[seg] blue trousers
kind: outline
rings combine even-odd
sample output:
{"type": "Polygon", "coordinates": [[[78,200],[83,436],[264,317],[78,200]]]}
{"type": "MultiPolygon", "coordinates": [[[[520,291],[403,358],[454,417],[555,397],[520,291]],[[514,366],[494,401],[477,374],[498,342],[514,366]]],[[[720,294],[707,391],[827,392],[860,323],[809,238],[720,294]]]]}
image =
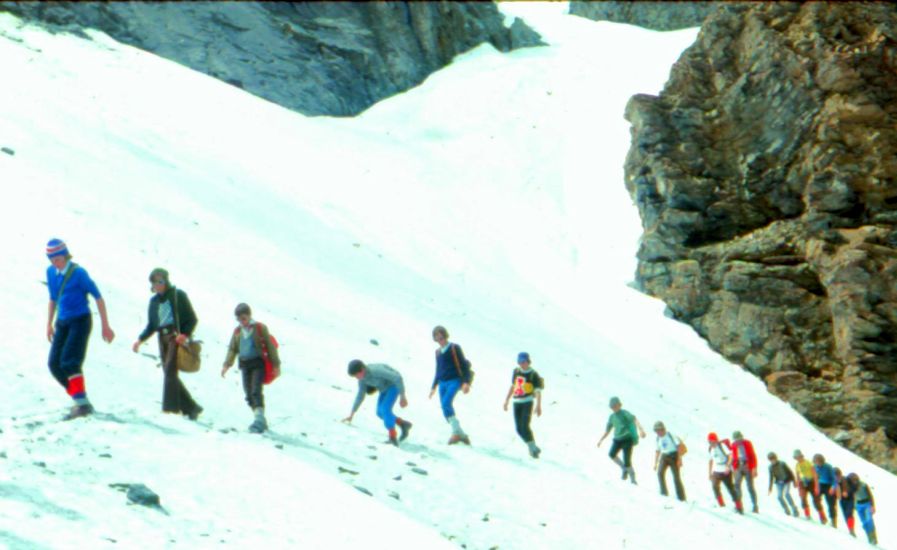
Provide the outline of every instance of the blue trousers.
{"type": "Polygon", "coordinates": [[[380,392],[377,405],[377,416],[382,419],[387,430],[393,429],[396,424],[396,417],[392,410],[398,397],[399,392],[397,386],[392,386],[385,391],[380,392]]]}
{"type": "Polygon", "coordinates": [[[869,533],[875,531],[875,526],[871,509],[871,504],[868,500],[864,502],[857,502],[855,505],[856,511],[865,532],[869,533]]]}
{"type": "Polygon", "coordinates": [[[88,314],[55,322],[55,332],[51,346],[48,361],[49,370],[53,376],[64,388],[69,389],[69,378],[75,375],[82,374],[82,366],[85,358],[89,338],[92,327],[92,315],[88,314]]]}
{"type": "Polygon", "coordinates": [[[443,414],[446,419],[456,416],[453,406],[453,401],[462,384],[460,379],[451,379],[453,380],[440,381],[438,386],[440,402],[443,414]]]}

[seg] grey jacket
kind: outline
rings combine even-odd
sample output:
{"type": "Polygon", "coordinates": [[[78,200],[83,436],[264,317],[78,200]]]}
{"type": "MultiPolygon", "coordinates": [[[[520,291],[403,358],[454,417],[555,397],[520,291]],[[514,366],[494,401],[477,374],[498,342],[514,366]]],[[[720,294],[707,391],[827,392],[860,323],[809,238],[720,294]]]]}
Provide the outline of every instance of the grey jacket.
{"type": "Polygon", "coordinates": [[[358,391],[352,409],[352,413],[357,411],[365,397],[367,392],[367,388],[374,388],[383,393],[395,385],[398,389],[400,397],[405,397],[405,389],[402,377],[396,370],[385,364],[368,364],[365,368],[365,376],[358,381],[358,391]]]}

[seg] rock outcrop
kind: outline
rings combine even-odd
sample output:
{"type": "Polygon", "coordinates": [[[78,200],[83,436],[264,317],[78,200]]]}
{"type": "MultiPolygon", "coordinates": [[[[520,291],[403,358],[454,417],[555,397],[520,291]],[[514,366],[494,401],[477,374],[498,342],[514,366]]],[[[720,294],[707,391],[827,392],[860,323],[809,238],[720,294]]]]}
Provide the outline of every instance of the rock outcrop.
{"type": "Polygon", "coordinates": [[[705,18],[714,11],[720,2],[680,1],[675,2],[665,1],[590,1],[570,0],[570,14],[594,20],[629,24],[659,31],[668,31],[701,26],[705,18]]]}
{"type": "Polygon", "coordinates": [[[886,3],[766,2],[722,8],[706,19],[696,43],[682,55],[659,97],[641,95],[631,98],[625,114],[632,125],[632,145],[626,161],[626,185],[640,212],[644,232],[638,255],[637,282],[645,292],[663,299],[674,317],[691,325],[715,350],[764,379],[768,387],[841,444],[897,473],[897,118],[897,9],[886,3]]]}
{"type": "Polygon", "coordinates": [[[0,10],[59,31],[79,32],[87,28],[99,29],[117,40],[151,52],[240,87],[263,98],[308,115],[354,116],[376,102],[417,85],[433,72],[450,63],[454,56],[488,41],[500,51],[541,44],[539,36],[518,19],[508,29],[494,3],[470,2],[392,2],[0,2],[0,10]]]}

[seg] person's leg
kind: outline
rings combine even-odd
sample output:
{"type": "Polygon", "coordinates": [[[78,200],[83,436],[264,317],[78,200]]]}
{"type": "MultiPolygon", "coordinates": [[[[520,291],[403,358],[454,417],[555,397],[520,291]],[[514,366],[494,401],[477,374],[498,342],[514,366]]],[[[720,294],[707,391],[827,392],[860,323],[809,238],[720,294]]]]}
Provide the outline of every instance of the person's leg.
{"type": "Polygon", "coordinates": [[[176,336],[171,334],[161,336],[164,381],[163,392],[163,412],[184,413],[193,418],[201,409],[195,402],[180,379],[177,364],[177,350],[178,346],[175,341],[176,336]]]}
{"type": "Polygon", "coordinates": [[[721,508],[724,506],[724,501],[721,490],[720,485],[723,478],[722,474],[718,473],[713,473],[711,477],[712,482],[712,486],[713,492],[721,508]]]}
{"type": "Polygon", "coordinates": [[[69,326],[67,323],[57,323],[55,327],[55,331],[50,350],[48,360],[48,366],[52,375],[63,388],[68,389],[68,379],[61,367],[60,363],[62,355],[62,351],[68,336],[69,326]]]}
{"type": "Polygon", "coordinates": [[[877,544],[876,530],[875,528],[870,501],[855,503],[856,510],[863,528],[866,533],[870,543],[877,544]]]}
{"type": "Polygon", "coordinates": [[[534,440],[530,425],[533,407],[533,401],[520,403],[514,403],[514,408],[515,424],[517,433],[524,442],[528,443],[534,440]]]}
{"type": "Polygon", "coordinates": [[[398,397],[398,387],[392,386],[385,391],[380,393],[378,400],[377,412],[377,416],[382,419],[385,427],[392,435],[396,424],[396,418],[392,410],[398,397]]]}
{"type": "Polygon", "coordinates": [[[246,403],[254,411],[252,393],[252,374],[250,371],[249,365],[242,361],[241,360],[240,369],[243,389],[246,403]]]}
{"type": "Polygon", "coordinates": [[[807,481],[801,480],[798,483],[799,498],[801,502],[801,506],[804,512],[805,517],[808,519],[811,517],[809,501],[808,500],[808,495],[811,490],[807,481]]]}
{"type": "Polygon", "coordinates": [[[787,506],[784,495],[784,492],[787,484],[784,482],[776,481],[775,483],[777,498],[778,501],[787,515],[791,513],[787,506]]]}
{"type": "Polygon", "coordinates": [[[743,466],[744,474],[748,490],[752,503],[752,509],[754,513],[758,513],[758,508],[757,497],[754,484],[754,478],[753,474],[747,466],[743,466]]]}
{"type": "Polygon", "coordinates": [[[636,484],[636,476],[632,464],[631,459],[635,441],[631,438],[626,438],[623,442],[623,450],[624,464],[630,480],[632,484],[636,484]]]}
{"type": "Polygon", "coordinates": [[[826,524],[827,520],[826,515],[823,509],[822,502],[822,497],[821,495],[822,487],[820,484],[820,491],[818,495],[815,491],[812,494],[813,504],[819,516],[821,523],[826,524]]]}
{"type": "Polygon", "coordinates": [[[850,534],[855,537],[854,506],[854,501],[851,499],[841,499],[840,504],[843,518],[850,534]]]}
{"type": "Polygon", "coordinates": [[[264,361],[260,358],[245,362],[243,366],[244,383],[247,393],[246,398],[248,403],[254,414],[254,420],[250,427],[250,431],[260,433],[266,431],[268,426],[265,416],[263,389],[265,373],[264,361]]]}
{"type": "Polygon", "coordinates": [[[623,440],[614,439],[611,446],[610,450],[608,454],[612,461],[620,467],[622,471],[622,475],[624,480],[628,477],[628,470],[626,466],[622,460],[617,456],[623,448],[623,440]]]}
{"type": "Polygon", "coordinates": [[[667,459],[667,455],[661,454],[659,462],[659,466],[657,472],[661,495],[668,496],[668,491],[665,478],[666,472],[670,465],[667,459]]]}
{"type": "Polygon", "coordinates": [[[82,368],[92,327],[92,320],[90,314],[68,320],[69,327],[62,348],[59,364],[59,369],[66,380],[67,391],[77,405],[82,406],[90,405],[87,396],[82,368]]]}
{"type": "Polygon", "coordinates": [[[793,517],[798,517],[799,515],[798,509],[794,501],[790,492],[790,483],[786,482],[783,485],[783,492],[787,502],[790,506],[793,517]]]}
{"type": "Polygon", "coordinates": [[[832,527],[837,527],[837,510],[836,495],[831,494],[832,487],[828,486],[825,491],[824,496],[827,506],[832,527]]]}
{"type": "Polygon", "coordinates": [[[743,508],[740,496],[737,492],[733,484],[732,474],[728,472],[723,479],[723,483],[725,484],[730,495],[735,503],[736,510],[743,513],[743,508]]]}
{"type": "Polygon", "coordinates": [[[733,471],[733,480],[732,480],[736,493],[736,499],[741,501],[742,495],[742,481],[744,476],[744,472],[742,466],[740,466],[733,471]]]}
{"type": "Polygon", "coordinates": [[[686,496],[683,483],[682,482],[678,454],[674,454],[669,457],[669,462],[673,475],[675,490],[676,488],[677,499],[684,502],[686,500],[686,496]]]}

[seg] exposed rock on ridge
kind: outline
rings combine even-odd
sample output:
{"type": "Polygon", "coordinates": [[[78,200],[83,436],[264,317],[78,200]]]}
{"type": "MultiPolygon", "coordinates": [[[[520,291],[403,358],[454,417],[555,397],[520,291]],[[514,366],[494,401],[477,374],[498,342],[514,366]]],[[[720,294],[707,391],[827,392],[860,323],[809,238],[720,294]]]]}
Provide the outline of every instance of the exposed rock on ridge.
{"type": "Polygon", "coordinates": [[[518,19],[507,29],[494,3],[477,2],[392,2],[0,2],[0,9],[57,30],[76,32],[89,28],[101,30],[120,42],[144,49],[240,87],[263,98],[308,115],[355,115],[382,99],[420,84],[428,75],[450,63],[454,56],[487,41],[501,51],[541,44],[539,36],[518,19]]]}
{"type": "Polygon", "coordinates": [[[683,1],[679,2],[661,1],[585,1],[571,0],[570,5],[570,14],[594,20],[629,24],[659,31],[668,31],[701,26],[705,18],[716,9],[718,2],[683,1]]]}
{"type": "Polygon", "coordinates": [[[897,473],[897,119],[897,10],[887,3],[770,3],[722,8],[707,19],[695,44],[682,55],[660,97],[641,95],[631,98],[625,115],[632,124],[632,144],[626,163],[626,186],[640,209],[644,232],[638,256],[637,282],[645,292],[663,299],[675,317],[693,326],[718,352],[764,379],[769,388],[842,444],[897,473]]]}

